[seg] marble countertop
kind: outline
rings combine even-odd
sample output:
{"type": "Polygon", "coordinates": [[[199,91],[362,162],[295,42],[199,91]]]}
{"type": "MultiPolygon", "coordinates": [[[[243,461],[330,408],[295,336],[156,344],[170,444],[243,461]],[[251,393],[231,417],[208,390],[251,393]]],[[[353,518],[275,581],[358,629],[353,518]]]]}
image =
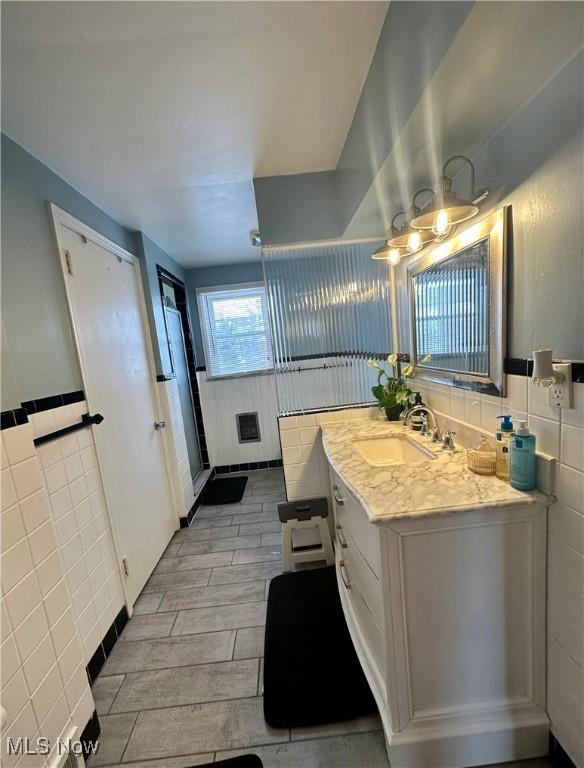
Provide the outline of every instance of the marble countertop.
{"type": "Polygon", "coordinates": [[[365,420],[342,422],[322,425],[322,437],[324,450],[332,467],[362,504],[371,522],[407,517],[416,517],[444,513],[478,510],[485,505],[489,507],[538,504],[547,505],[550,499],[540,491],[522,492],[493,476],[484,476],[473,473],[467,467],[466,449],[458,446],[454,452],[444,451],[440,443],[432,443],[430,437],[422,437],[414,431],[403,427],[401,422],[389,422],[365,420]],[[353,441],[397,435],[406,435],[434,454],[438,458],[414,464],[397,464],[378,467],[371,466],[353,447],[353,441]]]}

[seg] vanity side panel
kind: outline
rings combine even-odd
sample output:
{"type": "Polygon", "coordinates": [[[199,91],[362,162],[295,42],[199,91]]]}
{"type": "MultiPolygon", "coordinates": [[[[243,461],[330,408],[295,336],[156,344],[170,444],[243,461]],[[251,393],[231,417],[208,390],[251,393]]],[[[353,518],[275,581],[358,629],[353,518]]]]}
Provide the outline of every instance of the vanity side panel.
{"type": "Polygon", "coordinates": [[[528,703],[544,706],[544,652],[545,550],[545,509],[528,507],[520,509],[493,509],[465,515],[452,515],[398,522],[391,525],[389,559],[390,582],[400,584],[399,593],[392,589],[392,613],[394,620],[398,662],[400,724],[403,729],[409,715],[412,720],[480,709],[528,703]]]}

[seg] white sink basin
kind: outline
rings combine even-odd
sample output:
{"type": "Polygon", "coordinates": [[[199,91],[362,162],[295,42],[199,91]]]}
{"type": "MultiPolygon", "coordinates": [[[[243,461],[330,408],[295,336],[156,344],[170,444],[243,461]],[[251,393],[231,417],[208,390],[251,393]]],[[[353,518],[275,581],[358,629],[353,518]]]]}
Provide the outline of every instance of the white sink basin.
{"type": "Polygon", "coordinates": [[[380,438],[370,438],[353,441],[353,445],[357,452],[372,466],[381,466],[407,464],[415,464],[436,459],[436,455],[404,434],[380,438]]]}

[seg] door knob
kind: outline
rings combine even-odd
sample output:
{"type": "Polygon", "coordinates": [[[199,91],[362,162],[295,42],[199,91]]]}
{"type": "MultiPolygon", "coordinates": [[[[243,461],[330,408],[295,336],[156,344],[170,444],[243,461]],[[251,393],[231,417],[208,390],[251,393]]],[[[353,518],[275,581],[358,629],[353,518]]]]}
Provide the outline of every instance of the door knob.
{"type": "Polygon", "coordinates": [[[165,428],[166,424],[167,423],[163,420],[158,420],[160,421],[154,421],[154,429],[157,430],[164,428],[165,428]]]}

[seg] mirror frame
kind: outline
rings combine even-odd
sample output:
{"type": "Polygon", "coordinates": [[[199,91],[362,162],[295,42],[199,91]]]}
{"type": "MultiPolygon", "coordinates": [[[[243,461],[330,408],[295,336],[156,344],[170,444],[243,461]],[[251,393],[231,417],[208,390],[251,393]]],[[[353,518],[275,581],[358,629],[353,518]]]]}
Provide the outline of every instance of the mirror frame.
{"type": "Polygon", "coordinates": [[[506,381],[505,368],[507,323],[507,253],[510,228],[511,206],[505,206],[476,223],[472,224],[424,254],[408,268],[408,277],[410,297],[410,315],[412,348],[411,359],[415,374],[419,379],[502,397],[506,396],[506,381]],[[430,365],[418,366],[415,313],[415,276],[462,251],[487,237],[489,238],[488,274],[489,278],[489,336],[488,373],[484,375],[434,368],[430,365]]]}

